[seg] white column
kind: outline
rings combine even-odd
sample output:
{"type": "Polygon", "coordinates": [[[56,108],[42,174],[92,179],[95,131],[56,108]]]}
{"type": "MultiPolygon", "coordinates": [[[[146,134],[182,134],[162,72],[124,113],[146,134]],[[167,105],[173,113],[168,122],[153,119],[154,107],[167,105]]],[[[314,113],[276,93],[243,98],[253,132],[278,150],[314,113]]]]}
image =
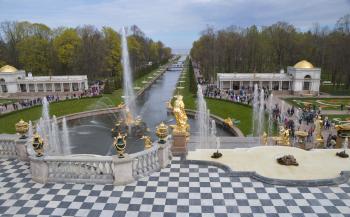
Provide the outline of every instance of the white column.
{"type": "Polygon", "coordinates": [[[230,85],[230,88],[228,89],[233,89],[233,84],[231,80],[229,81],[230,85]]]}
{"type": "Polygon", "coordinates": [[[282,81],[279,81],[279,91],[283,90],[282,89],[282,81]]]}
{"type": "Polygon", "coordinates": [[[78,82],[78,87],[79,91],[82,91],[81,82],[78,82]]]}
{"type": "Polygon", "coordinates": [[[253,82],[251,81],[249,81],[249,87],[252,88],[253,86],[253,82]]]}
{"type": "Polygon", "coordinates": [[[37,83],[34,83],[34,88],[35,92],[39,92],[38,91],[37,83]]]}
{"type": "Polygon", "coordinates": [[[52,88],[52,92],[55,92],[55,84],[54,83],[51,84],[52,86],[51,90],[52,88]]]}
{"type": "Polygon", "coordinates": [[[220,87],[218,88],[222,89],[223,87],[223,83],[224,82],[220,81],[220,87]]]}
{"type": "Polygon", "coordinates": [[[47,86],[46,88],[47,83],[44,83],[43,86],[43,91],[46,92],[47,92],[47,86]]]}
{"type": "Polygon", "coordinates": [[[64,87],[63,83],[60,83],[61,87],[61,92],[64,92],[64,87]]]}
{"type": "Polygon", "coordinates": [[[26,92],[29,93],[30,92],[29,88],[29,84],[28,83],[24,85],[26,85],[26,92]]]}
{"type": "Polygon", "coordinates": [[[73,90],[73,87],[71,86],[73,86],[71,82],[69,84],[70,92],[74,91],[73,90]]]}
{"type": "Polygon", "coordinates": [[[269,89],[272,90],[273,86],[272,88],[272,83],[274,82],[270,81],[269,82],[269,89]]]}
{"type": "Polygon", "coordinates": [[[242,89],[243,83],[243,81],[240,81],[239,84],[239,89],[242,89]]]}

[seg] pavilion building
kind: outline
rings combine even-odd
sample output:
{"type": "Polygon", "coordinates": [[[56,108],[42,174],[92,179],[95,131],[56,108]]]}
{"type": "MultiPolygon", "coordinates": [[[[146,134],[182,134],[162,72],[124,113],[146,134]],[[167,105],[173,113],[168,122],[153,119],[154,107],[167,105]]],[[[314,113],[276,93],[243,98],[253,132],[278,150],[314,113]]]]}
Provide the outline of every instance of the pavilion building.
{"type": "Polygon", "coordinates": [[[268,89],[272,91],[286,91],[291,94],[306,95],[318,95],[319,93],[321,73],[321,69],[314,67],[309,61],[303,60],[294,65],[287,67],[287,74],[282,69],[280,73],[217,73],[217,87],[224,90],[239,90],[243,88],[247,89],[248,88],[252,89],[255,84],[262,88],[268,89]]]}
{"type": "Polygon", "coordinates": [[[32,73],[25,74],[27,73],[23,70],[19,70],[12,66],[6,65],[0,68],[0,95],[11,94],[20,94],[43,93],[48,93],[46,94],[55,93],[55,94],[62,93],[80,93],[88,89],[88,80],[86,75],[60,76],[32,76],[32,73]]]}

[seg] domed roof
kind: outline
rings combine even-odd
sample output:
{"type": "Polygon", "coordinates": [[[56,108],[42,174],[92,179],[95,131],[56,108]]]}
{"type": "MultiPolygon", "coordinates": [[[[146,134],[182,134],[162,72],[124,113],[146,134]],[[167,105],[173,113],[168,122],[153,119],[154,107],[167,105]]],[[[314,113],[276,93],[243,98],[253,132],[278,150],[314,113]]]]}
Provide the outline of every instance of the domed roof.
{"type": "Polygon", "coordinates": [[[314,66],[309,62],[305,60],[301,60],[303,61],[300,61],[294,65],[294,68],[309,69],[314,68],[314,66]]]}
{"type": "Polygon", "coordinates": [[[18,71],[15,67],[8,65],[6,65],[0,68],[0,73],[6,73],[17,72],[18,71]]]}

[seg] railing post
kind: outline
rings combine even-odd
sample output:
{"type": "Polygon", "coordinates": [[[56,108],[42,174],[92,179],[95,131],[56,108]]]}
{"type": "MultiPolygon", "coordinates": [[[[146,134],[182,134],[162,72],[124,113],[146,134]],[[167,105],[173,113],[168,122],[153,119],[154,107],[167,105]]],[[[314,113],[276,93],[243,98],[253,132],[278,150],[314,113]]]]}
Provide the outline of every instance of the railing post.
{"type": "Polygon", "coordinates": [[[159,148],[158,149],[158,159],[160,168],[164,168],[168,165],[170,161],[169,152],[169,140],[164,144],[158,144],[159,148]]]}
{"type": "Polygon", "coordinates": [[[134,158],[129,158],[131,157],[127,154],[123,155],[126,157],[122,158],[118,158],[118,156],[113,156],[113,162],[114,166],[113,175],[114,181],[114,185],[125,185],[130,183],[134,181],[135,180],[133,174],[133,162],[134,158]]]}
{"type": "Polygon", "coordinates": [[[18,160],[25,161],[29,161],[27,149],[27,144],[28,140],[26,139],[18,139],[16,140],[15,141],[15,147],[17,158],[18,160]]]}
{"type": "Polygon", "coordinates": [[[39,183],[46,184],[48,180],[48,165],[46,161],[45,162],[44,157],[30,157],[30,168],[31,172],[32,180],[39,183]]]}

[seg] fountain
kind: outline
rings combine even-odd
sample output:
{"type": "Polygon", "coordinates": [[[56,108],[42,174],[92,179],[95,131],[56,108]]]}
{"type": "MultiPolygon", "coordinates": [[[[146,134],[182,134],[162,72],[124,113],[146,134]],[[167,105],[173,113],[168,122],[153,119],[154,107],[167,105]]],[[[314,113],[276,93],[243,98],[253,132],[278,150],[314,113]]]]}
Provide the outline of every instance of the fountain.
{"type": "Polygon", "coordinates": [[[128,108],[130,111],[131,116],[134,117],[136,112],[135,96],[133,88],[132,75],[132,71],[131,71],[129,55],[128,46],[127,42],[126,29],[124,26],[122,29],[122,55],[123,75],[123,91],[125,103],[128,108]]]}
{"type": "Polygon", "coordinates": [[[67,155],[71,154],[71,149],[69,141],[69,133],[67,125],[65,118],[62,119],[62,131],[59,130],[57,118],[54,114],[51,120],[49,113],[49,103],[45,96],[42,100],[42,116],[39,120],[36,126],[36,132],[42,139],[44,143],[42,144],[46,145],[45,149],[51,154],[56,155],[67,155]]]}
{"type": "Polygon", "coordinates": [[[264,104],[265,106],[264,95],[264,91],[262,88],[259,93],[258,85],[256,83],[254,86],[253,105],[253,112],[252,135],[255,136],[260,136],[263,134],[265,119],[265,111],[264,104]]]}
{"type": "Polygon", "coordinates": [[[197,120],[199,132],[199,143],[201,148],[209,148],[210,139],[209,138],[210,113],[208,109],[207,108],[206,102],[204,98],[201,85],[198,85],[197,94],[197,120]]]}

